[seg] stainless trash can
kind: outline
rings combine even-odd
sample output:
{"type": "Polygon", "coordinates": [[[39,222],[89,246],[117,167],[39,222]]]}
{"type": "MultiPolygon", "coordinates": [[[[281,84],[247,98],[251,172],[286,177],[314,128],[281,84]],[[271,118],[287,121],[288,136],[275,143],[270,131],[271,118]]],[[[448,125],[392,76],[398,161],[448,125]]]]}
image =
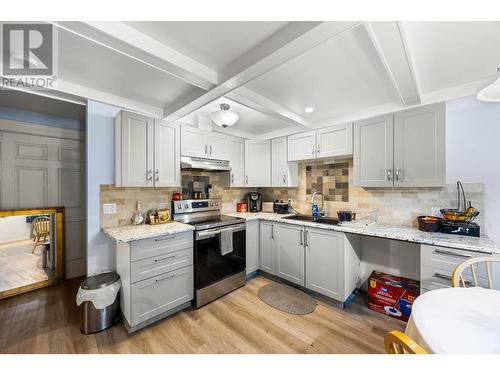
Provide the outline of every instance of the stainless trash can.
{"type": "MultiPolygon", "coordinates": [[[[120,313],[119,292],[111,304],[103,308],[97,309],[92,301],[84,301],[81,306],[82,310],[82,324],[81,329],[82,333],[87,334],[97,333],[110,327],[114,324],[119,321],[121,317],[120,313]]],[[[103,290],[112,286],[120,281],[119,275],[115,272],[108,272],[86,278],[79,287],[85,291],[103,290]]]]}

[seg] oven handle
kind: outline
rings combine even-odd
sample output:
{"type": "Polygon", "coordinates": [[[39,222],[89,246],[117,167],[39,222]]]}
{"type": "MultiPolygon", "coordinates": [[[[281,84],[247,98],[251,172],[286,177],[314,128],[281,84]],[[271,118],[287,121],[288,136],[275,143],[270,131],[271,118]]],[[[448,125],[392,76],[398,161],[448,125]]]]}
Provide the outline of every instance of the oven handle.
{"type": "MultiPolygon", "coordinates": [[[[201,239],[208,238],[212,237],[221,233],[221,229],[219,228],[220,229],[206,230],[196,232],[196,240],[201,239]]],[[[225,227],[226,228],[232,228],[233,232],[237,232],[242,231],[246,229],[246,224],[238,224],[240,225],[225,227]]]]}

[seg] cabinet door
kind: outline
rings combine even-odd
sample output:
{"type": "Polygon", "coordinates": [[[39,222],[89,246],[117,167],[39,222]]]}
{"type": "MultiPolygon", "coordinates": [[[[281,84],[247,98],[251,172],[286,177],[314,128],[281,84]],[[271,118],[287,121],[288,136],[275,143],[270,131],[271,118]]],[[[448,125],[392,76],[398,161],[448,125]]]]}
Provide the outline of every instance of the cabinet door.
{"type": "Polygon", "coordinates": [[[246,222],[246,273],[247,275],[259,269],[259,245],[260,239],[259,232],[259,222],[260,221],[256,220],[246,222]]]}
{"type": "Polygon", "coordinates": [[[297,225],[278,224],[275,229],[276,245],[276,275],[284,279],[299,285],[304,286],[304,227],[297,225]]]}
{"type": "Polygon", "coordinates": [[[274,187],[280,187],[287,186],[287,143],[286,136],[278,139],[273,139],[271,142],[271,170],[272,176],[271,185],[274,187]]]}
{"type": "Polygon", "coordinates": [[[345,124],[339,125],[323,129],[317,131],[317,157],[322,158],[340,156],[347,156],[352,155],[353,150],[353,146],[352,123],[345,124]]]}
{"type": "Polygon", "coordinates": [[[294,135],[288,137],[288,161],[294,161],[314,159],[316,158],[316,131],[302,133],[294,135]]]}
{"type": "Polygon", "coordinates": [[[179,124],[156,120],[155,125],[155,155],[154,162],[155,166],[154,179],[154,186],[159,187],[180,186],[180,128],[179,124]]]}
{"type": "Polygon", "coordinates": [[[259,262],[261,270],[273,275],[275,274],[275,226],[272,222],[260,221],[260,251],[259,262]]]}
{"type": "Polygon", "coordinates": [[[343,234],[331,231],[311,228],[306,228],[306,253],[305,257],[306,269],[306,281],[305,286],[309,289],[338,300],[343,300],[342,292],[343,284],[343,253],[344,249],[343,240],[343,234]]]}
{"type": "Polygon", "coordinates": [[[155,317],[193,299],[194,284],[193,275],[193,266],[189,266],[184,268],[148,279],[132,284],[131,291],[131,311],[132,319],[131,326],[135,325],[155,317]]]}
{"type": "Polygon", "coordinates": [[[438,104],[402,111],[394,115],[394,185],[412,187],[417,186],[445,186],[445,125],[445,104],[438,104]]]}
{"type": "Polygon", "coordinates": [[[154,119],[143,115],[123,111],[121,114],[121,157],[122,167],[121,171],[122,181],[122,186],[127,187],[144,187],[153,186],[153,151],[154,129],[154,119]]]}
{"type": "Polygon", "coordinates": [[[208,158],[208,134],[206,131],[187,125],[181,125],[181,155],[186,156],[205,158],[208,158]]]}
{"type": "Polygon", "coordinates": [[[354,148],[353,163],[354,185],[368,187],[389,186],[393,186],[393,115],[391,114],[360,121],[354,123],[354,148]]]}
{"type": "Polygon", "coordinates": [[[245,164],[245,143],[244,139],[238,138],[231,138],[230,143],[230,163],[231,167],[230,182],[230,187],[245,187],[245,172],[244,168],[245,164]]]}
{"type": "Polygon", "coordinates": [[[270,141],[266,140],[245,140],[245,186],[252,187],[267,187],[271,186],[271,164],[270,141]]]}
{"type": "Polygon", "coordinates": [[[208,157],[212,159],[223,160],[229,160],[229,137],[226,135],[217,133],[213,133],[209,135],[208,157]]]}

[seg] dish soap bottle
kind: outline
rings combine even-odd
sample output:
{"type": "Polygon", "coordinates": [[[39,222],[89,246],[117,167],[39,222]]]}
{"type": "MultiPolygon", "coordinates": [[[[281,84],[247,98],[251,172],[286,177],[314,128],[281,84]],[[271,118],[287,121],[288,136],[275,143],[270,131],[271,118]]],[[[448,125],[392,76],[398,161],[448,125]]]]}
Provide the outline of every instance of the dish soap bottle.
{"type": "Polygon", "coordinates": [[[311,208],[312,212],[312,215],[314,219],[317,219],[318,217],[318,205],[315,203],[313,203],[311,208]]]}
{"type": "Polygon", "coordinates": [[[131,219],[133,225],[140,225],[144,223],[144,216],[141,212],[140,203],[140,201],[137,201],[136,204],[136,211],[133,215],[131,219]]]}

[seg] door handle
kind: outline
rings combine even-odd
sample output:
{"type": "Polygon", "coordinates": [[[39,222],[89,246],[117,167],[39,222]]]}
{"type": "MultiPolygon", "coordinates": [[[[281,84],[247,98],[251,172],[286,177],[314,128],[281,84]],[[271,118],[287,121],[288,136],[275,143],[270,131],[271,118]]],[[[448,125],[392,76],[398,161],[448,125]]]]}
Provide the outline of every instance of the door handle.
{"type": "Polygon", "coordinates": [[[286,174],[284,174],[283,177],[283,183],[286,183],[286,174]]]}
{"type": "Polygon", "coordinates": [[[234,175],[232,172],[231,177],[231,182],[234,183],[234,175]]]}
{"type": "Polygon", "coordinates": [[[248,175],[246,175],[246,184],[248,184],[248,175]]]}
{"type": "Polygon", "coordinates": [[[177,276],[174,272],[173,274],[169,275],[168,276],[156,279],[155,278],[155,283],[165,280],[175,278],[177,276]]]}
{"type": "Polygon", "coordinates": [[[174,254],[163,258],[155,258],[154,261],[155,263],[160,262],[162,262],[176,257],[176,256],[175,252],[174,254]]]}
{"type": "Polygon", "coordinates": [[[456,253],[452,251],[437,249],[435,249],[434,252],[436,254],[449,255],[462,258],[471,258],[471,255],[466,254],[456,253]]]}
{"type": "Polygon", "coordinates": [[[205,154],[207,157],[208,153],[208,146],[209,145],[205,144],[205,154]]]}
{"type": "Polygon", "coordinates": [[[301,228],[300,235],[300,245],[304,245],[304,241],[303,238],[304,234],[304,230],[302,229],[301,228]]]}
{"type": "Polygon", "coordinates": [[[304,238],[305,246],[307,247],[309,246],[308,239],[308,232],[310,231],[306,230],[305,230],[304,234],[304,238]]]}
{"type": "Polygon", "coordinates": [[[159,170],[156,170],[155,173],[155,181],[159,181],[159,170]]]}
{"type": "Polygon", "coordinates": [[[400,170],[401,169],[397,168],[395,170],[395,180],[398,181],[400,180],[400,170]]]}
{"type": "Polygon", "coordinates": [[[317,154],[320,154],[320,144],[318,144],[317,147],[317,154]]]}
{"type": "Polygon", "coordinates": [[[210,157],[212,154],[212,145],[210,145],[209,147],[210,153],[210,157]]]}
{"type": "Polygon", "coordinates": [[[271,239],[274,239],[274,225],[271,225],[271,239]]]}
{"type": "Polygon", "coordinates": [[[315,153],[315,145],[313,145],[312,148],[312,154],[314,157],[315,153]]]}
{"type": "Polygon", "coordinates": [[[393,169],[389,168],[387,170],[387,179],[388,181],[392,181],[392,170],[393,169]]]}
{"type": "Polygon", "coordinates": [[[148,170],[146,173],[146,179],[147,181],[151,181],[153,177],[152,176],[152,170],[148,170]]]}

